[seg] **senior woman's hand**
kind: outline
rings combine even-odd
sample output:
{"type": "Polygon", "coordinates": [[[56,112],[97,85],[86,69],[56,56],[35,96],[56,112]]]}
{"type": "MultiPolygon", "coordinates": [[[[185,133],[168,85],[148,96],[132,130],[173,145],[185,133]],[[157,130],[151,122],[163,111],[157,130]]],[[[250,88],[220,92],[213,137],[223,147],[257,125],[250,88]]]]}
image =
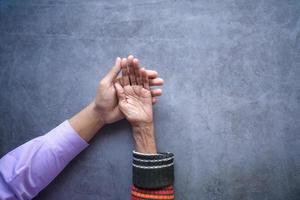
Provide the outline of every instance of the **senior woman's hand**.
{"type": "MultiPolygon", "coordinates": [[[[97,91],[96,97],[94,102],[94,106],[95,110],[103,120],[103,123],[111,123],[115,122],[124,118],[124,114],[120,110],[118,106],[118,101],[114,84],[117,80],[121,80],[117,77],[121,69],[121,59],[117,57],[115,64],[110,71],[100,82],[97,91]]],[[[146,70],[145,72],[149,79],[149,86],[163,86],[163,79],[158,78],[158,72],[151,70],[146,70]]],[[[130,68],[139,68],[139,64],[137,59],[130,55],[123,64],[130,68]]],[[[155,97],[161,95],[161,90],[157,89],[153,89],[151,93],[153,97],[151,101],[154,103],[157,101],[155,97]]],[[[131,80],[123,78],[125,82],[131,80]]]]}
{"type": "MultiPolygon", "coordinates": [[[[127,60],[123,59],[121,64],[122,66],[122,73],[123,75],[121,79],[115,83],[115,88],[116,88],[119,101],[119,108],[133,127],[133,137],[135,141],[136,150],[143,153],[156,153],[156,146],[155,141],[153,119],[152,98],[151,94],[150,85],[150,81],[147,73],[145,69],[141,69],[137,66],[133,65],[132,67],[127,67],[127,60]]],[[[161,94],[161,90],[153,90],[152,94],[161,94]]]]}

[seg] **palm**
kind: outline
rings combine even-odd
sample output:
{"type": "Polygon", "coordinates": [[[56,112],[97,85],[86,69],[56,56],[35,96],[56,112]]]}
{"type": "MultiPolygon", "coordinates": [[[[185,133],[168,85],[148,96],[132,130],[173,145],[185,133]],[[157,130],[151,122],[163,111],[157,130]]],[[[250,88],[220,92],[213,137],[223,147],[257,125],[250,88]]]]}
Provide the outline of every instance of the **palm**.
{"type": "Polygon", "coordinates": [[[152,122],[153,119],[152,102],[151,92],[141,86],[137,85],[131,86],[132,85],[128,85],[124,87],[124,98],[119,102],[119,106],[121,110],[125,115],[128,120],[133,123],[136,122],[143,122],[147,123],[152,122]]]}
{"type": "Polygon", "coordinates": [[[138,60],[132,56],[128,56],[128,64],[126,59],[120,60],[119,57],[116,61],[115,66],[111,70],[101,81],[99,85],[97,90],[97,94],[94,103],[95,109],[102,119],[104,123],[111,123],[119,120],[125,117],[124,114],[131,114],[125,118],[129,119],[134,119],[132,120],[141,119],[147,121],[152,121],[152,106],[156,101],[155,96],[161,96],[161,91],[157,89],[151,89],[150,86],[159,86],[163,84],[163,80],[158,78],[157,77],[157,72],[149,70],[148,71],[140,69],[139,66],[138,60]],[[119,95],[121,95],[124,86],[126,88],[126,94],[128,101],[123,102],[120,96],[117,98],[116,82],[119,84],[119,95]],[[117,77],[121,69],[122,67],[122,77],[117,77]],[[128,75],[124,74],[124,70],[129,70],[128,75]],[[118,105],[122,101],[122,109],[118,105]],[[139,73],[143,72],[143,76],[139,73]],[[148,80],[151,76],[151,81],[148,80]],[[129,80],[129,75],[130,77],[130,83],[129,80]]]}

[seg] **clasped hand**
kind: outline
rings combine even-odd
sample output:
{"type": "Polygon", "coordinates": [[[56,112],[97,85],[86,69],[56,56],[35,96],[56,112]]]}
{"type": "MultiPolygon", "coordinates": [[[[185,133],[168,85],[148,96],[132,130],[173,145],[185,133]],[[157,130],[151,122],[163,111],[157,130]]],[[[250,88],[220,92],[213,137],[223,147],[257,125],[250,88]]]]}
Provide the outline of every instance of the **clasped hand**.
{"type": "Polygon", "coordinates": [[[106,76],[100,81],[95,98],[91,104],[71,118],[69,121],[71,125],[81,138],[88,142],[92,139],[97,132],[106,124],[112,123],[125,118],[129,121],[132,126],[135,145],[135,149],[140,152],[147,153],[156,153],[153,119],[153,114],[152,105],[157,101],[156,97],[162,94],[162,89],[152,89],[151,86],[163,86],[163,80],[159,78],[157,72],[140,68],[138,59],[134,58],[132,55],[127,58],[122,58],[124,59],[117,58],[115,64],[106,76]],[[123,75],[119,77],[118,76],[121,70],[123,75]]]}
{"type": "Polygon", "coordinates": [[[133,125],[145,123],[152,123],[153,119],[152,104],[156,103],[156,96],[160,96],[162,92],[161,89],[151,89],[150,86],[159,86],[163,85],[163,81],[160,77],[159,79],[156,71],[146,70],[144,68],[140,68],[138,59],[134,58],[133,56],[129,56],[128,59],[124,58],[123,59],[117,58],[115,64],[107,75],[101,80],[97,90],[95,101],[95,110],[98,112],[104,123],[112,123],[125,117],[133,125]],[[122,71],[122,76],[118,77],[119,71],[122,71]]]}

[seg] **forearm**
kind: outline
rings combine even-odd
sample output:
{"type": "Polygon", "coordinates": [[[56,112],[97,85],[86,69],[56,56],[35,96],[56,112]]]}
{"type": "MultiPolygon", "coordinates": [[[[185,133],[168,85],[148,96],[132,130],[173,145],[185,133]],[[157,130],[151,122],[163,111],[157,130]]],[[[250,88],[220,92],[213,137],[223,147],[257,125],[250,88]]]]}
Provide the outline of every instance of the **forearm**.
{"type": "Polygon", "coordinates": [[[88,145],[75,131],[71,126],[67,120],[52,130],[48,133],[40,137],[31,140],[8,153],[0,161],[0,199],[14,199],[15,197],[19,199],[31,199],[54,179],[75,156],[88,146],[88,145]]]}
{"type": "Polygon", "coordinates": [[[79,135],[82,138],[87,142],[89,142],[101,128],[102,126],[103,128],[104,123],[101,117],[97,111],[95,109],[95,103],[93,102],[77,114],[70,119],[69,121],[71,125],[79,135]]]}
{"type": "Polygon", "coordinates": [[[171,200],[174,199],[174,191],[172,186],[174,179],[174,155],[171,153],[158,153],[156,148],[154,128],[154,124],[152,123],[147,124],[143,123],[141,124],[133,124],[132,128],[133,130],[133,135],[135,146],[135,150],[133,153],[133,186],[131,191],[132,199],[138,200],[143,199],[167,199],[171,200]]]}
{"type": "Polygon", "coordinates": [[[140,124],[136,124],[132,125],[133,135],[135,147],[136,151],[143,153],[150,153],[154,154],[157,153],[156,145],[154,128],[154,124],[152,123],[138,123],[140,124]]]}
{"type": "Polygon", "coordinates": [[[94,109],[94,104],[93,102],[68,121],[66,121],[43,136],[34,139],[24,144],[5,155],[0,161],[0,199],[8,199],[15,196],[21,198],[31,199],[55,178],[73,158],[85,148],[88,146],[88,143],[104,124],[99,114],[94,109]]]}

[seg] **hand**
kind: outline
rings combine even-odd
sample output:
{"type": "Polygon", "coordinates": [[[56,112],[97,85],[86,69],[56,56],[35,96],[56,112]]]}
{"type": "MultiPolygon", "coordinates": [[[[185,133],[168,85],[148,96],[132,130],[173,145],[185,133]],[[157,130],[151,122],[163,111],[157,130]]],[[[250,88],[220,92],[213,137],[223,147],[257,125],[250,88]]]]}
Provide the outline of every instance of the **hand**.
{"type": "Polygon", "coordinates": [[[141,69],[137,66],[129,67],[129,70],[126,66],[126,59],[123,59],[121,64],[122,68],[122,79],[118,80],[115,84],[119,101],[119,107],[133,127],[133,136],[135,143],[135,147],[137,151],[144,153],[156,153],[156,148],[154,132],[153,119],[152,100],[148,76],[145,70],[141,69]]]}
{"type": "MultiPolygon", "coordinates": [[[[87,142],[89,142],[99,130],[103,126],[107,123],[111,123],[123,118],[124,116],[118,107],[118,101],[115,89],[113,83],[118,80],[117,77],[121,69],[121,59],[117,58],[115,65],[110,71],[103,79],[100,83],[98,88],[96,97],[94,101],[85,108],[75,115],[69,120],[70,124],[82,139],[83,139],[87,142]]],[[[163,80],[158,78],[157,77],[157,72],[149,70],[145,73],[151,78],[150,85],[156,86],[163,84],[163,80]]],[[[136,65],[138,68],[138,60],[132,56],[128,56],[129,65],[136,65]]],[[[152,90],[151,92],[153,97],[151,102],[155,102],[155,96],[159,96],[162,92],[157,90],[152,90]]],[[[142,131],[146,129],[141,129],[142,131]]]]}
{"type": "MultiPolygon", "coordinates": [[[[97,91],[96,97],[93,103],[94,105],[94,109],[99,115],[102,119],[103,123],[112,123],[116,121],[120,120],[124,118],[124,114],[120,110],[118,106],[118,100],[116,95],[116,91],[113,83],[119,80],[117,77],[121,69],[121,59],[117,57],[115,64],[110,71],[100,82],[97,91]]],[[[146,73],[149,78],[149,86],[159,86],[163,85],[163,81],[161,78],[157,78],[158,75],[156,71],[146,70],[146,73]]],[[[138,60],[132,56],[129,56],[123,64],[128,64],[130,68],[134,67],[138,68],[139,64],[138,60]]],[[[152,101],[150,97],[150,102],[156,103],[156,98],[154,97],[161,95],[161,90],[157,89],[151,90],[152,101]]]]}
{"type": "Polygon", "coordinates": [[[128,121],[134,126],[138,124],[150,124],[153,122],[152,99],[149,84],[149,79],[147,74],[145,70],[134,67],[127,69],[126,65],[126,61],[124,58],[122,61],[122,72],[123,76],[121,81],[116,81],[115,86],[119,100],[119,108],[124,114],[128,121]]]}

